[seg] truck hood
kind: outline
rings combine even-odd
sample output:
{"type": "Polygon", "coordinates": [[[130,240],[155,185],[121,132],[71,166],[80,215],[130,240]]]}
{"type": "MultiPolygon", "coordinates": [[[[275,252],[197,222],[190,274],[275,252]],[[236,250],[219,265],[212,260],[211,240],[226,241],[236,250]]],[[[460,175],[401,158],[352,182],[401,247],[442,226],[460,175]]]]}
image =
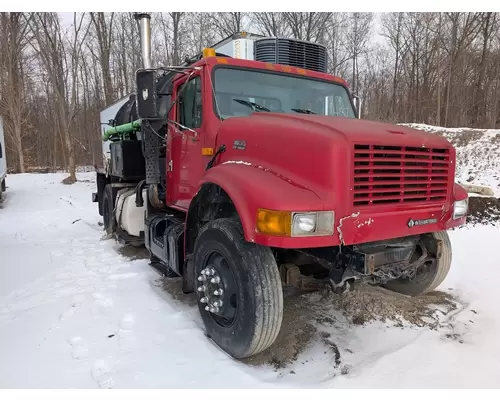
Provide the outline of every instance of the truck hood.
{"type": "Polygon", "coordinates": [[[348,142],[382,144],[389,144],[398,145],[403,144],[408,146],[429,147],[451,147],[451,144],[445,139],[434,134],[398,125],[388,123],[342,117],[311,115],[303,114],[263,113],[255,113],[248,117],[248,123],[254,125],[265,127],[267,125],[280,125],[282,129],[286,130],[292,126],[295,128],[302,127],[305,131],[314,136],[317,135],[337,136],[338,139],[342,138],[348,142]]]}
{"type": "Polygon", "coordinates": [[[297,114],[285,114],[261,112],[245,117],[235,117],[226,119],[220,126],[217,136],[217,146],[225,145],[226,150],[218,159],[217,164],[245,165],[256,168],[284,179],[289,183],[315,193],[327,207],[343,202],[347,203],[353,189],[354,157],[355,145],[367,145],[450,149],[450,177],[454,172],[454,151],[452,146],[446,139],[430,133],[392,124],[339,117],[297,114]]]}

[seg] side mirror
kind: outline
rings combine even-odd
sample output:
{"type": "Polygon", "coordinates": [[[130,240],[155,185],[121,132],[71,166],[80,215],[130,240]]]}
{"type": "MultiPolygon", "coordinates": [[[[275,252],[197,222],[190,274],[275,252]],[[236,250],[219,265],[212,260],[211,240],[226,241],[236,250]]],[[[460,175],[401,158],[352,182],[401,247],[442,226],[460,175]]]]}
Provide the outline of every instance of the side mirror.
{"type": "Polygon", "coordinates": [[[361,118],[361,100],[359,96],[358,95],[354,95],[352,96],[353,100],[354,106],[356,110],[356,114],[357,118],[361,118]]]}
{"type": "Polygon", "coordinates": [[[171,81],[169,81],[164,84],[158,88],[157,97],[157,105],[159,118],[164,119],[168,119],[168,114],[171,108],[172,104],[173,85],[171,81]]]}
{"type": "Polygon", "coordinates": [[[158,95],[156,89],[156,74],[155,70],[143,69],[136,70],[136,77],[137,91],[136,96],[137,112],[138,118],[152,120],[160,119],[160,113],[158,107],[158,95]]]}

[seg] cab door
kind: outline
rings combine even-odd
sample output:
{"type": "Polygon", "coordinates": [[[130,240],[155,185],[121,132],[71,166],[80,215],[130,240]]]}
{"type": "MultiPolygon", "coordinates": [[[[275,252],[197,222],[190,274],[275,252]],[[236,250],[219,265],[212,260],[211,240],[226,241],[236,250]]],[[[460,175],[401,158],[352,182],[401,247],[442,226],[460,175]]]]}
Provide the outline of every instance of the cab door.
{"type": "Polygon", "coordinates": [[[206,162],[204,162],[202,155],[202,143],[206,136],[206,122],[203,117],[203,70],[196,72],[190,76],[174,81],[174,97],[176,101],[174,108],[173,123],[169,124],[168,130],[167,149],[168,156],[167,169],[167,203],[176,208],[187,210],[192,199],[196,193],[199,181],[204,172],[206,162]]]}

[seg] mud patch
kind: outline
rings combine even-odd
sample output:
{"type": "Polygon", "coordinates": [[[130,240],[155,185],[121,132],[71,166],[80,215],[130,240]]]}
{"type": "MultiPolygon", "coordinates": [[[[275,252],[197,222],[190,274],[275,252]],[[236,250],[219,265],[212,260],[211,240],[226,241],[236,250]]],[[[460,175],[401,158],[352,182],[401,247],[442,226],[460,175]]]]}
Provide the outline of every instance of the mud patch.
{"type": "Polygon", "coordinates": [[[145,259],[149,259],[149,254],[148,250],[144,247],[124,246],[118,248],[117,252],[124,257],[132,261],[135,260],[145,259]]]}
{"type": "MultiPolygon", "coordinates": [[[[250,366],[268,365],[281,374],[299,361],[304,364],[314,361],[308,354],[308,349],[320,346],[320,352],[327,361],[328,368],[332,371],[330,376],[349,373],[351,366],[344,364],[344,355],[350,355],[354,352],[349,349],[348,341],[343,341],[344,348],[337,340],[342,337],[347,338],[357,327],[376,321],[384,322],[402,329],[409,328],[437,329],[450,324],[440,323],[450,313],[457,309],[459,303],[452,295],[436,291],[424,296],[415,298],[395,293],[380,287],[361,285],[342,295],[335,294],[329,289],[311,293],[306,293],[284,285],[284,312],[282,326],[277,339],[273,345],[261,353],[240,361],[250,366]]],[[[192,308],[196,307],[196,293],[186,294],[182,292],[182,278],[157,279],[155,285],[160,287],[176,300],[192,308]]]]}
{"type": "Polygon", "coordinates": [[[343,352],[353,354],[349,348],[342,349],[333,337],[350,333],[357,326],[379,321],[404,328],[421,327],[432,329],[440,327],[442,318],[457,309],[457,300],[450,294],[436,291],[422,297],[415,298],[395,293],[380,287],[361,285],[355,289],[342,295],[338,295],[327,289],[318,292],[290,295],[285,297],[283,324],[276,342],[270,348],[259,354],[242,361],[251,365],[269,364],[278,370],[288,367],[300,358],[307,348],[318,342],[322,343],[324,354],[329,354],[331,367],[341,374],[348,374],[351,366],[343,364],[343,352]]]}
{"type": "Polygon", "coordinates": [[[476,196],[472,197],[469,197],[469,208],[468,215],[466,220],[468,225],[472,225],[472,226],[480,224],[483,225],[491,225],[495,226],[500,224],[500,199],[489,197],[483,197],[476,196]]]}
{"type": "Polygon", "coordinates": [[[172,296],[174,300],[178,301],[186,305],[194,307],[197,305],[197,300],[196,293],[191,293],[187,294],[182,291],[182,278],[165,278],[161,280],[161,284],[162,288],[172,296]]]}
{"type": "Polygon", "coordinates": [[[257,365],[268,364],[272,366],[276,369],[282,369],[292,362],[296,361],[298,357],[313,340],[316,336],[317,330],[313,323],[313,319],[310,318],[310,307],[305,295],[291,288],[284,288],[284,312],[282,326],[277,338],[274,344],[263,352],[241,361],[247,364],[252,365],[257,365]]]}
{"type": "MultiPolygon", "coordinates": [[[[362,325],[374,321],[391,322],[398,326],[403,326],[405,322],[418,327],[428,327],[435,328],[437,323],[435,313],[447,314],[457,309],[457,302],[452,295],[438,291],[432,292],[420,297],[411,297],[390,291],[379,286],[360,285],[356,289],[341,295],[337,295],[330,290],[325,290],[318,293],[311,294],[309,301],[313,304],[323,304],[333,310],[341,311],[346,318],[354,325],[362,325]]],[[[314,305],[315,309],[323,306],[314,305]]],[[[320,318],[317,322],[324,324],[320,318]]]]}

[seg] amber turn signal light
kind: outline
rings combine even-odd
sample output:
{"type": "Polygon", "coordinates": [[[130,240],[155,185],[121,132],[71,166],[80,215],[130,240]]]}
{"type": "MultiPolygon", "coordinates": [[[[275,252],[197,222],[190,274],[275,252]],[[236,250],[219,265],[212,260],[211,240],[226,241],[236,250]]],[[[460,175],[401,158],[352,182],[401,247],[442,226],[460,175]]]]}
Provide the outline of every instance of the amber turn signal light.
{"type": "Polygon", "coordinates": [[[275,236],[291,236],[291,212],[287,211],[279,211],[263,209],[258,209],[257,216],[257,230],[258,232],[275,236]]]}

